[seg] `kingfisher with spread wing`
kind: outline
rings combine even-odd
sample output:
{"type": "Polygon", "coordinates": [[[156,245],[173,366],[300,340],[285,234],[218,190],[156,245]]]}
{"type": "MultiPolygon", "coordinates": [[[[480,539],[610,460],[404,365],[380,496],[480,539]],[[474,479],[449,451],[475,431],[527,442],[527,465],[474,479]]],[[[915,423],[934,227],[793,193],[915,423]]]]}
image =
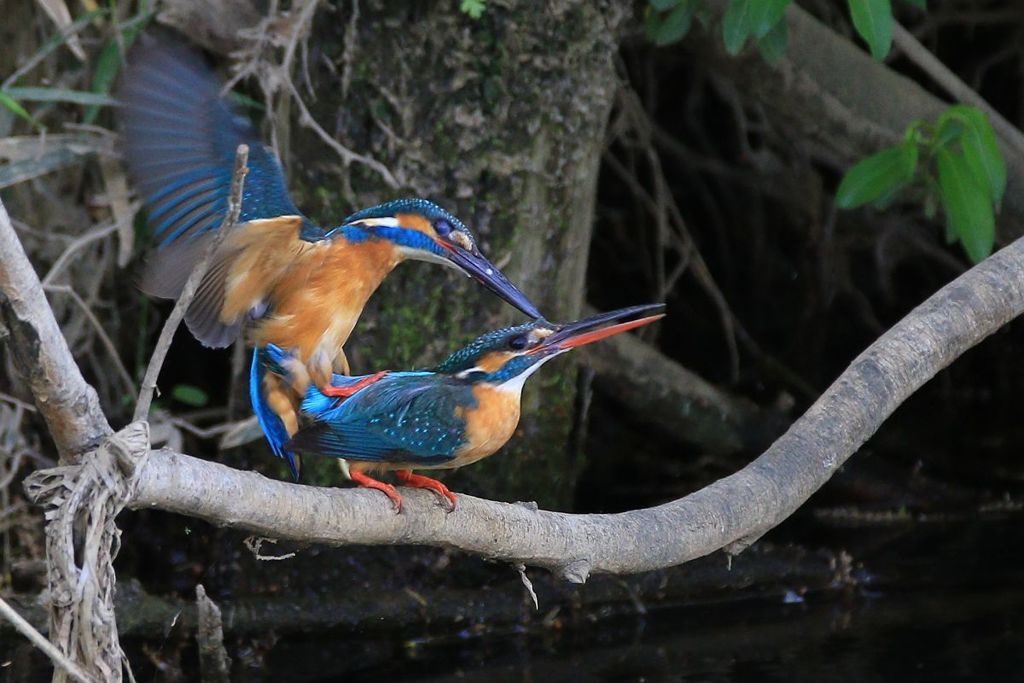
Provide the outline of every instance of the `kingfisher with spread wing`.
{"type": "MultiPolygon", "coordinates": [[[[415,474],[412,470],[451,469],[470,464],[496,452],[509,440],[519,423],[521,391],[526,380],[546,362],[567,351],[652,322],[663,317],[661,304],[626,308],[560,325],[539,320],[486,333],[431,370],[419,372],[384,372],[354,377],[335,375],[326,387],[310,386],[300,412],[306,423],[291,435],[279,430],[266,405],[254,397],[257,415],[272,447],[292,462],[296,454],[322,455],[345,459],[350,478],[359,485],[383,491],[400,512],[403,499],[394,486],[372,478],[368,473],[392,470],[404,485],[434,490],[454,509],[456,497],[441,481],[415,474]]],[[[269,345],[254,355],[254,366],[287,382],[302,365],[278,346],[269,345]]]]}
{"type": "MultiPolygon", "coordinates": [[[[409,259],[440,263],[462,271],[532,318],[541,316],[530,300],[482,255],[470,230],[459,219],[426,199],[399,199],[351,214],[338,228],[322,228],[300,212],[289,196],[281,166],[273,151],[262,143],[254,126],[225,100],[215,74],[196,51],[163,33],[140,35],[118,89],[119,117],[125,162],[146,203],[148,220],[159,243],[141,282],[143,291],[162,298],[178,298],[191,271],[226,216],[236,148],[244,142],[250,149],[239,222],[218,248],[185,316],[187,327],[201,343],[212,348],[229,346],[250,323],[257,348],[271,343],[292,350],[314,382],[326,386],[334,372],[349,372],[343,348],[368,299],[397,264],[409,259]]],[[[271,380],[261,389],[289,432],[297,427],[295,407],[306,387],[297,396],[271,380]]]]}

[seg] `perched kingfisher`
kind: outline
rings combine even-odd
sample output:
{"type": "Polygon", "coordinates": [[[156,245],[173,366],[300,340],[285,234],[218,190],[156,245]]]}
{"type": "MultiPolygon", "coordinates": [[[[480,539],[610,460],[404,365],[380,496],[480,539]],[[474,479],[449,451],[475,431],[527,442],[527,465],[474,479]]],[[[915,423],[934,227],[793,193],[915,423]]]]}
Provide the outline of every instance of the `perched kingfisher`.
{"type": "MultiPolygon", "coordinates": [[[[541,319],[484,334],[428,372],[381,372],[371,375],[350,377],[336,374],[327,387],[309,386],[300,413],[307,423],[290,437],[279,429],[265,405],[254,399],[257,414],[272,448],[286,457],[296,473],[295,454],[312,454],[336,457],[348,461],[348,476],[359,485],[384,491],[399,512],[403,501],[395,487],[368,476],[368,472],[394,470],[400,482],[413,487],[432,489],[444,498],[454,510],[456,496],[440,481],[412,473],[413,469],[450,469],[468,465],[494,453],[510,439],[520,419],[520,396],[525,381],[546,362],[567,351],[652,322],[664,316],[662,304],[626,308],[564,324],[553,324],[541,319]]],[[[275,344],[256,351],[253,359],[266,371],[288,381],[303,366],[275,344]]]]}
{"type": "MultiPolygon", "coordinates": [[[[538,310],[503,274],[482,255],[470,230],[452,214],[426,199],[400,199],[354,213],[332,230],[316,225],[296,208],[288,193],[281,165],[271,149],[261,143],[256,128],[221,96],[219,80],[198,53],[165,33],[140,35],[117,92],[126,166],[146,201],[149,219],[159,243],[141,283],[142,290],[161,298],[178,298],[187,278],[226,215],[237,145],[245,142],[250,149],[239,222],[216,253],[184,318],[193,335],[207,347],[225,347],[237,338],[246,322],[251,322],[256,347],[272,343],[291,350],[306,367],[310,380],[326,386],[334,372],[349,372],[343,348],[369,297],[397,264],[407,259],[441,263],[462,271],[532,318],[541,316],[538,310]]],[[[295,411],[306,389],[300,385],[295,395],[271,378],[263,390],[288,431],[298,428],[295,411]]]]}

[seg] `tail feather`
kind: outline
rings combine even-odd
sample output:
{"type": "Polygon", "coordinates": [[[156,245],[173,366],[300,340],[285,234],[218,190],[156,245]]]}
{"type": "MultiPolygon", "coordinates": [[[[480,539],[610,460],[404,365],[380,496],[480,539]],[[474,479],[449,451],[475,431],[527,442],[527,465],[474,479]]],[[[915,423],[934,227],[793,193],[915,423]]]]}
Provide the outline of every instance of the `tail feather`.
{"type": "Polygon", "coordinates": [[[264,383],[268,370],[274,373],[283,372],[282,364],[288,357],[282,349],[272,344],[266,347],[254,349],[250,375],[250,398],[254,412],[272,450],[277,456],[285,459],[294,479],[298,481],[301,475],[301,461],[297,455],[285,446],[290,436],[283,420],[273,409],[267,399],[264,383]]]}

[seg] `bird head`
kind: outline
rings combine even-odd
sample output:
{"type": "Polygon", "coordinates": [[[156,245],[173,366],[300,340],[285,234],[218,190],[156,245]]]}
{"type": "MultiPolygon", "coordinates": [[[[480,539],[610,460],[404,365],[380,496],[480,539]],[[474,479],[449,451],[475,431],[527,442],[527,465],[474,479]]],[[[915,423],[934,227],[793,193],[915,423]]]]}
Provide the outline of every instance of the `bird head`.
{"type": "Polygon", "coordinates": [[[478,338],[452,355],[435,368],[436,372],[450,374],[467,381],[492,383],[500,388],[519,392],[527,378],[549,360],[572,349],[651,323],[664,317],[663,303],[625,308],[598,314],[569,323],[556,324],[540,319],[527,323],[490,332],[478,338]]]}
{"type": "Polygon", "coordinates": [[[341,228],[350,239],[381,239],[393,242],[401,258],[439,263],[457,269],[476,280],[504,300],[530,317],[539,318],[541,314],[527,297],[481,254],[472,233],[460,220],[434,203],[424,199],[401,199],[384,203],[358,212],[348,217],[341,228]]]}

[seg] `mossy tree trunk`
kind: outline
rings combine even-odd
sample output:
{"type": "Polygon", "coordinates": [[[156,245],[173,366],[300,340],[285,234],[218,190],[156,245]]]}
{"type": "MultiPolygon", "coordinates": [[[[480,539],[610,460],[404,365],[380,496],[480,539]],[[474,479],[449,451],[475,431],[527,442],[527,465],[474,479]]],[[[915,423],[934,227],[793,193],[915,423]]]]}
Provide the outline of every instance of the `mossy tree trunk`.
{"type": "MultiPolygon", "coordinates": [[[[340,142],[385,164],[403,187],[391,190],[374,171],[357,164],[347,168],[309,132],[295,127],[289,137],[292,182],[316,217],[340,216],[353,209],[406,193],[428,197],[450,209],[476,232],[486,254],[554,320],[572,319],[581,312],[598,168],[606,121],[616,86],[613,56],[623,9],[582,1],[506,5],[490,1],[482,17],[475,20],[459,11],[458,3],[361,3],[354,23],[350,4],[317,14],[310,43],[310,77],[317,99],[308,101],[312,115],[340,142]]],[[[428,366],[482,331],[521,320],[521,315],[469,281],[421,264],[401,266],[373,299],[347,348],[355,372],[428,366]]],[[[453,476],[456,488],[502,499],[537,500],[541,505],[566,506],[571,500],[575,468],[568,440],[574,417],[575,368],[562,358],[532,380],[524,396],[522,422],[514,441],[499,455],[453,476]]]]}

